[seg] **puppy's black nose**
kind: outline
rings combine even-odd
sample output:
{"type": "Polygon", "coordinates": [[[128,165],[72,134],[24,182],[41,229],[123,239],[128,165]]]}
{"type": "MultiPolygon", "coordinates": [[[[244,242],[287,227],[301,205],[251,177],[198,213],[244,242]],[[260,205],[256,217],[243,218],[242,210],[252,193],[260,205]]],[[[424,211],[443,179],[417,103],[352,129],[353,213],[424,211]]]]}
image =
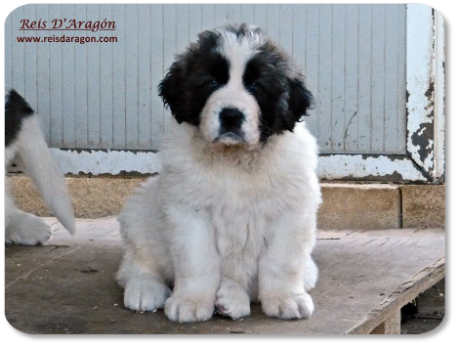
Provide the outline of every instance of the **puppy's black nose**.
{"type": "Polygon", "coordinates": [[[225,130],[229,131],[233,130],[238,129],[240,128],[244,119],[244,117],[243,113],[239,110],[235,108],[233,108],[227,107],[222,109],[219,115],[220,120],[222,128],[225,130]]]}

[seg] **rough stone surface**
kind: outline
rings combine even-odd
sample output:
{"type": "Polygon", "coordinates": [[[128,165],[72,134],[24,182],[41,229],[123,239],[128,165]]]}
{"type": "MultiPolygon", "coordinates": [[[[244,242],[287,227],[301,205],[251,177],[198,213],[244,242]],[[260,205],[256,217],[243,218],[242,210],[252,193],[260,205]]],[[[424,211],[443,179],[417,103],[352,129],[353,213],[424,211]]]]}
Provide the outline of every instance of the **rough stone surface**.
{"type": "MultiPolygon", "coordinates": [[[[123,207],[127,198],[133,193],[135,188],[145,181],[145,178],[132,178],[128,179],[122,178],[66,178],[75,211],[76,218],[97,218],[117,215],[123,207]]],[[[12,189],[16,199],[16,204],[24,211],[33,213],[38,216],[51,216],[36,188],[28,177],[16,176],[10,178],[12,189]]]]}
{"type": "MultiPolygon", "coordinates": [[[[339,230],[354,229],[378,229],[428,227],[443,227],[445,218],[444,191],[444,186],[400,185],[380,184],[338,183],[322,183],[323,203],[318,214],[318,228],[323,229],[335,229],[339,230]]],[[[133,192],[133,190],[148,178],[66,178],[69,187],[77,218],[97,218],[117,215],[123,207],[126,200],[133,192]]],[[[44,205],[42,200],[29,178],[21,176],[14,176],[10,178],[17,205],[23,210],[39,216],[50,216],[49,212],[44,205]]]]}
{"type": "Polygon", "coordinates": [[[402,227],[407,228],[418,227],[416,228],[439,227],[445,227],[445,185],[406,185],[401,187],[402,201],[402,210],[403,214],[402,227]]]}
{"type": "Polygon", "coordinates": [[[318,226],[322,229],[335,229],[339,230],[350,229],[379,229],[400,228],[400,194],[398,186],[394,185],[374,184],[322,184],[323,203],[318,214],[318,226]]]}

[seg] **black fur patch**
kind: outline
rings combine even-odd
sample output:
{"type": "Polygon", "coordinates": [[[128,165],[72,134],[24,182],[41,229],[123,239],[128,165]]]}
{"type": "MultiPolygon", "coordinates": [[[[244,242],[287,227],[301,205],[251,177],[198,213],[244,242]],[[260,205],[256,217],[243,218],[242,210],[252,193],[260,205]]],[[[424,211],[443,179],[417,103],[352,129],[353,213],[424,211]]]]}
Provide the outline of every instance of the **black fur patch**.
{"type": "Polygon", "coordinates": [[[33,115],[34,111],[21,95],[20,95],[12,88],[6,96],[5,107],[5,146],[9,146],[13,142],[16,140],[17,136],[20,131],[24,119],[33,115]]]}
{"type": "Polygon", "coordinates": [[[259,49],[259,53],[254,56],[247,64],[243,79],[246,88],[256,99],[261,110],[260,121],[260,127],[261,141],[265,141],[270,135],[281,133],[286,130],[292,132],[297,122],[301,121],[302,116],[307,115],[307,110],[310,106],[312,102],[312,95],[306,88],[304,83],[301,79],[301,74],[294,78],[287,76],[291,74],[286,55],[270,42],[268,42],[259,49]]]}
{"type": "Polygon", "coordinates": [[[184,54],[177,57],[166,76],[161,82],[159,86],[159,94],[163,99],[165,106],[169,106],[173,115],[176,119],[178,123],[186,122],[196,126],[200,124],[200,114],[207,100],[212,93],[226,84],[229,79],[229,64],[226,58],[215,50],[218,43],[219,35],[211,31],[206,31],[200,34],[198,42],[191,45],[188,51],[184,54]]]}

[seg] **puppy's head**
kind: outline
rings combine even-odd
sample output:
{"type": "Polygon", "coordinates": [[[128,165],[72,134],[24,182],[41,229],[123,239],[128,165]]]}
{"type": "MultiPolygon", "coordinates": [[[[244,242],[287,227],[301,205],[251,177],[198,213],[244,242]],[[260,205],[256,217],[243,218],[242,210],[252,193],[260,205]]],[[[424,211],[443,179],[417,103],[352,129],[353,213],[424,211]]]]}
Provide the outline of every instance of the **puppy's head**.
{"type": "Polygon", "coordinates": [[[302,75],[295,71],[289,57],[279,48],[265,37],[260,29],[243,25],[236,27],[231,26],[201,33],[197,43],[191,44],[186,52],[178,56],[166,76],[159,85],[159,93],[165,105],[170,107],[171,111],[178,123],[186,122],[199,128],[203,138],[210,143],[218,143],[230,146],[241,145],[254,148],[266,141],[271,135],[293,130],[296,123],[305,115],[312,101],[312,96],[305,86],[302,75]]]}

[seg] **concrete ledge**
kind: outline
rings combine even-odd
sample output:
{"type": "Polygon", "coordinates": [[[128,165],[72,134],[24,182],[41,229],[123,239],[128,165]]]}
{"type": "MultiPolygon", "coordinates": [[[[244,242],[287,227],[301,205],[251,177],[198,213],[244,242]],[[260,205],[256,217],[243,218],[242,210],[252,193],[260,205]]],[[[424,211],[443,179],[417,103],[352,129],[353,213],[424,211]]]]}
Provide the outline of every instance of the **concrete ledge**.
{"type": "Polygon", "coordinates": [[[401,187],[401,191],[403,206],[402,212],[403,216],[402,227],[406,228],[417,227],[415,228],[438,227],[444,227],[445,223],[445,185],[433,185],[429,186],[421,185],[406,185],[401,187]]]}
{"type": "MultiPolygon", "coordinates": [[[[123,207],[127,198],[133,193],[135,187],[139,186],[146,178],[127,179],[125,178],[66,178],[75,212],[77,218],[97,218],[117,215],[123,207]]],[[[28,177],[18,176],[13,176],[10,180],[17,206],[23,210],[39,216],[51,216],[51,214],[44,204],[43,201],[35,187],[28,177]]]]}
{"type": "Polygon", "coordinates": [[[322,184],[323,204],[320,209],[318,216],[318,225],[320,229],[334,229],[338,230],[349,229],[389,229],[400,228],[400,208],[399,189],[397,185],[371,184],[322,184]]]}
{"type": "MultiPolygon", "coordinates": [[[[352,229],[359,230],[374,230],[381,229],[429,227],[444,227],[445,214],[444,195],[444,185],[403,185],[381,184],[345,183],[322,183],[323,202],[318,215],[318,225],[319,229],[340,230],[352,229]]],[[[77,217],[91,219],[116,215],[120,212],[126,200],[133,192],[134,188],[147,179],[143,177],[115,178],[99,177],[95,178],[75,177],[66,179],[69,187],[77,217]]],[[[41,198],[29,178],[22,176],[11,176],[11,182],[17,205],[23,210],[41,216],[50,216],[50,212],[44,205],[41,198]]]]}

